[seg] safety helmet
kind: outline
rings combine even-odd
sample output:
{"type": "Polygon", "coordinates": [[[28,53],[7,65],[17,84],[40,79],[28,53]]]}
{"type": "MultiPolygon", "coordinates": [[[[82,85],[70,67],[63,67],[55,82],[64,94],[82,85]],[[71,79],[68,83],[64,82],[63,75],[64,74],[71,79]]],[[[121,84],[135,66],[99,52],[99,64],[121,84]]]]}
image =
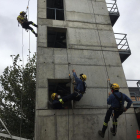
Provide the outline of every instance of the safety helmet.
{"type": "Polygon", "coordinates": [[[26,14],[23,10],[22,12],[21,10],[20,15],[23,14],[25,15],[26,14]]]}
{"type": "Polygon", "coordinates": [[[82,80],[86,81],[87,77],[85,74],[80,74],[80,76],[82,79],[82,80]]]}
{"type": "Polygon", "coordinates": [[[52,93],[51,97],[52,99],[53,100],[54,100],[57,94],[58,93],[52,93]]]}
{"type": "Polygon", "coordinates": [[[110,88],[114,90],[119,90],[120,87],[119,86],[117,83],[112,83],[114,84],[111,84],[110,88]]]}

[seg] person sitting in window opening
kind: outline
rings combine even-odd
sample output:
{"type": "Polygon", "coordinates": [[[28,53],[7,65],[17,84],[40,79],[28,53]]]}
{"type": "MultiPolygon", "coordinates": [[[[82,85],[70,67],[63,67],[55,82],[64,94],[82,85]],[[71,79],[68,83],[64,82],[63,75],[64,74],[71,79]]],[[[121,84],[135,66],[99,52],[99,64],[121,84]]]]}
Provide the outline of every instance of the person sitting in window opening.
{"type": "Polygon", "coordinates": [[[132,103],[132,101],[129,97],[124,94],[120,92],[119,93],[119,88],[120,88],[118,84],[116,83],[114,83],[110,85],[111,90],[112,94],[110,93],[109,92],[109,96],[107,100],[107,104],[111,105],[111,106],[108,110],[105,117],[102,129],[102,131],[100,130],[99,129],[98,134],[103,138],[104,138],[105,132],[107,128],[109,120],[110,120],[110,117],[112,114],[113,126],[110,130],[113,136],[115,136],[117,131],[117,119],[122,113],[127,111],[130,107],[132,103]],[[128,102],[126,107],[124,107],[124,103],[125,101],[128,102]]]}
{"type": "Polygon", "coordinates": [[[27,30],[28,30],[28,29],[32,31],[33,35],[34,33],[36,37],[38,36],[37,33],[36,34],[32,27],[28,26],[31,24],[36,27],[37,27],[39,26],[35,24],[31,21],[28,21],[27,17],[26,12],[23,11],[19,13],[21,14],[17,17],[18,23],[20,23],[22,27],[23,28],[27,30]]]}
{"type": "Polygon", "coordinates": [[[51,97],[52,99],[52,103],[48,102],[52,107],[54,109],[67,109],[67,107],[65,107],[61,104],[63,103],[60,103],[62,99],[59,99],[58,96],[60,96],[56,93],[52,93],[51,97]]]}
{"type": "Polygon", "coordinates": [[[84,92],[85,94],[86,89],[86,85],[85,80],[86,82],[87,76],[84,74],[80,74],[80,78],[77,77],[75,70],[72,70],[74,78],[75,78],[76,86],[74,88],[74,93],[68,95],[63,97],[64,98],[62,98],[58,100],[53,101],[53,106],[57,106],[58,104],[59,107],[57,108],[61,108],[60,107],[60,103],[63,104],[66,102],[73,100],[76,101],[80,101],[80,100],[83,96],[84,92]]]}

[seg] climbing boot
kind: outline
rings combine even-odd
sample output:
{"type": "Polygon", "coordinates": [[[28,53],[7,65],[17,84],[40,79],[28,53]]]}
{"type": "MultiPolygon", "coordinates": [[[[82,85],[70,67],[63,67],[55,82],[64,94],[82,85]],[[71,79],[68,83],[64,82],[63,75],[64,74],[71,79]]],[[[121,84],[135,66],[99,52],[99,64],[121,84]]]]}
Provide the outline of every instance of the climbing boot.
{"type": "Polygon", "coordinates": [[[104,137],[104,133],[100,130],[99,129],[98,133],[103,139],[104,137]]]}
{"type": "Polygon", "coordinates": [[[38,25],[34,24],[34,26],[38,28],[38,25]]]}
{"type": "Polygon", "coordinates": [[[113,128],[110,128],[110,130],[113,136],[117,135],[115,134],[117,133],[113,131],[113,128]]]}
{"type": "Polygon", "coordinates": [[[35,36],[38,37],[38,35],[39,34],[35,33],[35,36]]]}

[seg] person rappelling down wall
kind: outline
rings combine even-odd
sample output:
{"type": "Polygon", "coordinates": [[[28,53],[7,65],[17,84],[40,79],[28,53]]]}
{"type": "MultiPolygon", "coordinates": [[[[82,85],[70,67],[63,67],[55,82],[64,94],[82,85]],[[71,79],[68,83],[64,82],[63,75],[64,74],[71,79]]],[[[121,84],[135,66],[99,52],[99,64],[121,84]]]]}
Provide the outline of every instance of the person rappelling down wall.
{"type": "Polygon", "coordinates": [[[117,131],[117,119],[122,113],[127,111],[127,109],[129,109],[132,103],[132,101],[129,97],[124,94],[120,92],[119,93],[119,88],[120,88],[118,84],[116,83],[114,83],[110,85],[111,90],[112,94],[110,93],[109,92],[109,96],[107,100],[107,104],[111,105],[111,106],[108,110],[105,117],[103,127],[101,132],[99,129],[98,134],[103,138],[104,138],[105,132],[107,128],[108,124],[109,121],[111,116],[112,116],[112,120],[113,126],[110,130],[113,136],[115,136],[117,131]],[[128,102],[126,107],[124,107],[124,103],[125,101],[128,102]]]}
{"type": "Polygon", "coordinates": [[[31,21],[28,21],[27,17],[26,12],[23,11],[19,13],[21,14],[17,17],[18,23],[20,23],[23,28],[27,30],[29,29],[30,30],[34,33],[32,34],[35,34],[36,38],[38,36],[37,32],[36,34],[32,27],[29,26],[30,24],[36,27],[37,27],[39,26],[35,24],[31,21]]]}
{"type": "Polygon", "coordinates": [[[52,104],[54,109],[58,109],[63,108],[61,104],[65,104],[64,103],[72,100],[77,101],[81,101],[79,100],[83,97],[83,93],[84,94],[86,89],[86,85],[85,80],[86,82],[87,76],[84,74],[80,74],[80,78],[77,77],[75,70],[72,70],[74,78],[75,78],[76,86],[74,88],[74,93],[67,95],[69,96],[64,96],[63,98],[59,99],[57,97],[57,93],[53,93],[51,96],[52,100],[53,100],[52,104]]]}

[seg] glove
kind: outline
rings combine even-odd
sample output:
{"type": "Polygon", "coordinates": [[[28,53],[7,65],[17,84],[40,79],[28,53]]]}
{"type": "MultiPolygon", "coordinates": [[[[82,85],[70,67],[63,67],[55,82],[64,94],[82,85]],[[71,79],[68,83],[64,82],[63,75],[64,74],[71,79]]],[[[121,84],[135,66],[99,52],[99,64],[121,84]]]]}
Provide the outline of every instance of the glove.
{"type": "Polygon", "coordinates": [[[61,99],[59,99],[59,102],[63,104],[64,104],[63,100],[61,99]]]}

